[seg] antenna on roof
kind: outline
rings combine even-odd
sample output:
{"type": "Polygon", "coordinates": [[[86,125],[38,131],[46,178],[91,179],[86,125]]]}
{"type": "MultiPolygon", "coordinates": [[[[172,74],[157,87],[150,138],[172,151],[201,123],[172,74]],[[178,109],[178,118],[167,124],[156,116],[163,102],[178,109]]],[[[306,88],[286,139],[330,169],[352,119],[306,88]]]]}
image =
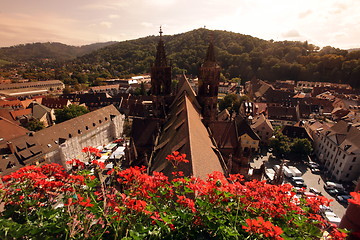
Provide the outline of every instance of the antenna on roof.
{"type": "Polygon", "coordinates": [[[160,24],[160,29],[159,34],[160,32],[160,39],[162,36],[162,32],[163,34],[162,27],[160,24]]]}

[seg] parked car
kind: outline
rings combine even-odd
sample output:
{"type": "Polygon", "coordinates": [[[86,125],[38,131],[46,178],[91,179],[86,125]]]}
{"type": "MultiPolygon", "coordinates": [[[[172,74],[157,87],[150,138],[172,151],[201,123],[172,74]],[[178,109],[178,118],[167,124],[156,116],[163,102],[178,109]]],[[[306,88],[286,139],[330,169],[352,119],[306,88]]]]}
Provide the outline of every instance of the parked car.
{"type": "Polygon", "coordinates": [[[331,223],[336,225],[338,226],[340,224],[341,220],[336,214],[331,211],[325,211],[323,215],[325,219],[331,223]]]}
{"type": "Polygon", "coordinates": [[[300,181],[293,181],[292,184],[294,187],[306,188],[307,186],[304,182],[300,181]]]}
{"type": "Polygon", "coordinates": [[[318,190],[314,188],[310,187],[309,190],[310,192],[318,195],[322,195],[322,193],[318,190]]]}
{"type": "Polygon", "coordinates": [[[336,189],[330,189],[332,188],[328,189],[325,188],[325,189],[330,195],[335,196],[338,194],[338,190],[336,189]]]}
{"type": "Polygon", "coordinates": [[[314,162],[308,162],[307,164],[309,168],[319,168],[320,166],[318,163],[314,162]]]}
{"type": "Polygon", "coordinates": [[[312,197],[316,197],[317,195],[311,192],[304,192],[304,194],[303,195],[308,198],[312,197]]]}
{"type": "Polygon", "coordinates": [[[340,203],[344,204],[348,204],[348,199],[349,199],[353,198],[349,195],[338,195],[337,197],[336,195],[336,200],[340,203]]]}
{"type": "Polygon", "coordinates": [[[304,179],[301,177],[291,177],[291,181],[299,181],[304,182],[304,179]]]}
{"type": "Polygon", "coordinates": [[[324,188],[327,189],[334,189],[341,190],[345,190],[343,186],[340,184],[328,181],[328,182],[325,183],[324,188]]]}
{"type": "Polygon", "coordinates": [[[311,172],[314,174],[320,174],[321,172],[321,170],[317,168],[310,168],[311,172]]]}

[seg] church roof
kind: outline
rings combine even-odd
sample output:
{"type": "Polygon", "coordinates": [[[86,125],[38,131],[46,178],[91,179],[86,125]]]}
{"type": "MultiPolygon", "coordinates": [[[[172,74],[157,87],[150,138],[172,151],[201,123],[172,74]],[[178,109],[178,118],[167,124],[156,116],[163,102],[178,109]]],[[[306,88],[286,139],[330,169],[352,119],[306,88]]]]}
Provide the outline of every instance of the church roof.
{"type": "Polygon", "coordinates": [[[175,100],[167,121],[164,126],[161,134],[155,147],[156,157],[151,161],[150,171],[160,171],[169,176],[170,176],[174,169],[170,162],[166,161],[166,157],[174,151],[187,154],[186,158],[190,163],[181,163],[176,170],[179,171],[183,171],[186,176],[194,176],[202,178],[206,178],[208,173],[209,174],[215,171],[224,172],[215,148],[207,130],[201,120],[201,115],[199,111],[188,95],[186,91],[175,100]]]}

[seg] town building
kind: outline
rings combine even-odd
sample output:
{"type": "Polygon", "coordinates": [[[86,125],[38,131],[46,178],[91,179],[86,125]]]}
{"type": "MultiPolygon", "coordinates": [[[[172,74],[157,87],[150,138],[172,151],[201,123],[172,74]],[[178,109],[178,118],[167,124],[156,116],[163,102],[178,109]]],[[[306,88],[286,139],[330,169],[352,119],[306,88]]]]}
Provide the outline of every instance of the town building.
{"type": "Polygon", "coordinates": [[[261,144],[266,145],[268,144],[270,139],[273,135],[274,131],[274,129],[271,123],[264,115],[265,114],[260,114],[255,118],[253,119],[253,123],[251,126],[254,131],[259,136],[261,144]]]}
{"type": "Polygon", "coordinates": [[[328,129],[320,128],[316,129],[317,141],[315,141],[315,152],[318,158],[324,165],[331,177],[338,181],[350,182],[359,178],[360,174],[360,123],[354,124],[341,120],[328,129]]]}
{"type": "Polygon", "coordinates": [[[66,167],[66,161],[70,160],[74,158],[83,159],[83,155],[81,151],[84,147],[93,146],[102,146],[122,136],[123,129],[124,117],[113,105],[111,105],[80,116],[44,129],[37,132],[29,132],[25,135],[23,131],[18,132],[20,136],[9,139],[0,141],[0,167],[3,174],[7,174],[20,168],[26,165],[35,164],[40,164],[46,162],[54,162],[66,167]]]}

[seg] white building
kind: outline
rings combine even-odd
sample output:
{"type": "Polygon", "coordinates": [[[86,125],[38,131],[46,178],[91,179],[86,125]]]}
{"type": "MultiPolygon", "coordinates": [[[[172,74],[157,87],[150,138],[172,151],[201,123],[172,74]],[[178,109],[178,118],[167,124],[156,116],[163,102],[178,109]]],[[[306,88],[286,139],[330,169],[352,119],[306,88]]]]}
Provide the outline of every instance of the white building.
{"type": "Polygon", "coordinates": [[[315,145],[315,152],[320,161],[322,162],[331,175],[333,177],[338,181],[350,181],[357,180],[360,175],[360,123],[354,124],[348,123],[344,121],[340,121],[327,130],[321,128],[317,130],[318,137],[318,141],[315,145]]]}

